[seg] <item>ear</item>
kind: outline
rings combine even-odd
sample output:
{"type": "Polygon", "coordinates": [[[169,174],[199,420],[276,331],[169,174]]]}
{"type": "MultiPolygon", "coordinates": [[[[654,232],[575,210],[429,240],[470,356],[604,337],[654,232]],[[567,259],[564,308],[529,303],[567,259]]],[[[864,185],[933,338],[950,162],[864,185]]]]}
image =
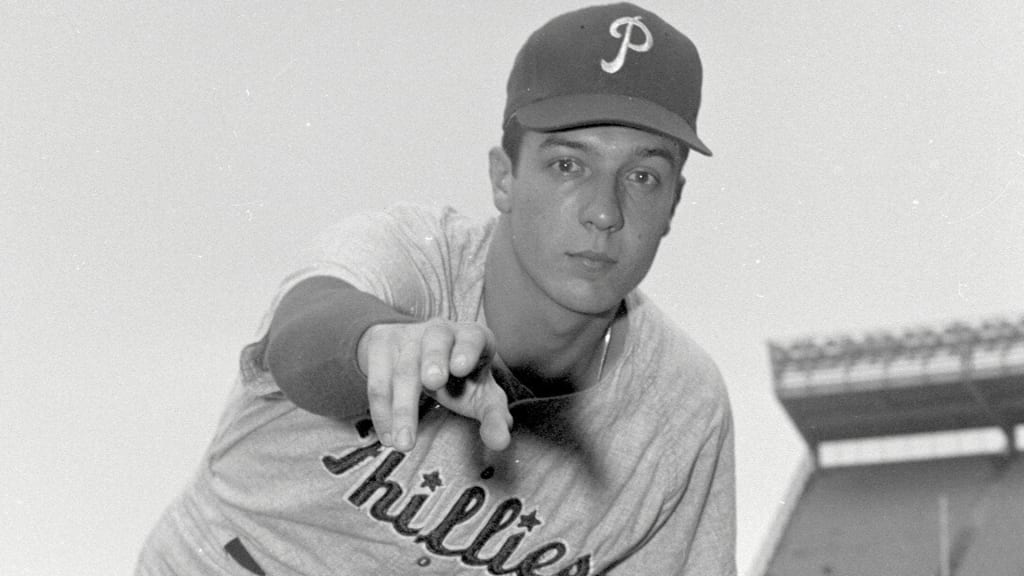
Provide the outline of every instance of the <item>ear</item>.
{"type": "Polygon", "coordinates": [[[680,174],[678,183],[670,211],[670,215],[663,233],[663,236],[667,236],[671,228],[671,221],[674,217],[676,209],[681,199],[682,191],[685,185],[686,180],[684,176],[680,174]]]}
{"type": "Polygon", "coordinates": [[[502,213],[509,213],[512,203],[510,191],[513,177],[512,164],[510,158],[501,147],[496,146],[489,151],[489,172],[492,188],[493,201],[496,208],[502,213]]]}

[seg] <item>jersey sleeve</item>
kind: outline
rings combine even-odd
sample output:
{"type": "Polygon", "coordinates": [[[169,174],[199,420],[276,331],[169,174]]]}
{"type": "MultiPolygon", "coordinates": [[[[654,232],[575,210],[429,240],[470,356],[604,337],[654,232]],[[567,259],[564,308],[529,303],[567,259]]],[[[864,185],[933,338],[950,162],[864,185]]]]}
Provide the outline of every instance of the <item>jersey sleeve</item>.
{"type": "Polygon", "coordinates": [[[448,275],[448,264],[444,259],[446,239],[442,223],[437,214],[426,209],[410,205],[399,205],[382,212],[358,214],[346,219],[322,235],[312,258],[281,283],[259,330],[260,339],[243,350],[241,358],[242,384],[257,395],[280,395],[281,391],[268,370],[265,359],[270,324],[284,296],[299,283],[312,277],[327,276],[340,279],[361,291],[373,295],[403,315],[424,319],[438,315],[437,294],[442,293],[440,286],[448,275]]]}

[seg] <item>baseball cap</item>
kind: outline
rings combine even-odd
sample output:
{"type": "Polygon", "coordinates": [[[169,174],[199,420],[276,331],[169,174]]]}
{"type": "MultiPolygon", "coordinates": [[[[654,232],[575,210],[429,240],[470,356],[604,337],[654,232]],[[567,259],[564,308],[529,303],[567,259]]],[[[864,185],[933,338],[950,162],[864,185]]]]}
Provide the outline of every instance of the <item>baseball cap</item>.
{"type": "Polygon", "coordinates": [[[679,140],[692,149],[710,157],[711,152],[696,134],[696,122],[701,99],[702,67],[697,49],[687,37],[653,13],[628,2],[584,8],[555,17],[533,33],[519,51],[508,80],[504,124],[514,118],[525,128],[540,131],[552,131],[604,124],[622,125],[657,132],[679,140]]]}

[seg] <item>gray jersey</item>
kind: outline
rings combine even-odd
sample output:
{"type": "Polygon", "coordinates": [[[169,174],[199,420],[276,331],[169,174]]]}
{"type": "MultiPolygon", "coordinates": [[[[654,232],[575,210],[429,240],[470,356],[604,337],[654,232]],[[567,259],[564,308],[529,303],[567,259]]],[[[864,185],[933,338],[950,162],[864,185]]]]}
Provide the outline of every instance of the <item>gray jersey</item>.
{"type": "MultiPolygon", "coordinates": [[[[476,423],[425,402],[416,447],[409,454],[380,446],[368,417],[339,421],[307,413],[288,401],[256,360],[243,353],[243,368],[216,435],[194,481],[160,521],[142,554],[139,574],[267,574],[271,575],[458,574],[659,574],[734,575],[735,526],[732,423],[725,389],[712,361],[637,290],[626,298],[629,331],[622,355],[593,387],[566,397],[521,400],[510,406],[516,421],[510,449],[495,454],[481,444],[476,423]]],[[[416,317],[480,320],[485,258],[494,223],[477,224],[447,209],[438,211],[400,204],[384,213],[352,219],[336,229],[326,240],[322,257],[283,284],[278,299],[297,282],[315,275],[334,275],[416,317]]]]}

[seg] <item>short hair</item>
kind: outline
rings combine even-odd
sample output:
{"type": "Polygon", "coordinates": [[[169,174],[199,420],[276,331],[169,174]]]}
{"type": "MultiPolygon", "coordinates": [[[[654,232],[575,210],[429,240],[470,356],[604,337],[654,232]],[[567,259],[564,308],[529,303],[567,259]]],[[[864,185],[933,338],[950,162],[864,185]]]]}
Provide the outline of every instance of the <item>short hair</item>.
{"type": "Polygon", "coordinates": [[[522,141],[525,134],[525,130],[516,117],[511,117],[504,127],[501,142],[501,147],[510,160],[513,174],[517,172],[518,163],[522,141]]]}
{"type": "MultiPolygon", "coordinates": [[[[501,143],[501,147],[510,160],[512,168],[512,173],[515,174],[517,170],[521,146],[526,130],[518,121],[514,116],[504,125],[501,143]]],[[[680,169],[684,166],[687,160],[690,150],[689,146],[674,138],[670,138],[676,143],[681,162],[680,169]]]]}

